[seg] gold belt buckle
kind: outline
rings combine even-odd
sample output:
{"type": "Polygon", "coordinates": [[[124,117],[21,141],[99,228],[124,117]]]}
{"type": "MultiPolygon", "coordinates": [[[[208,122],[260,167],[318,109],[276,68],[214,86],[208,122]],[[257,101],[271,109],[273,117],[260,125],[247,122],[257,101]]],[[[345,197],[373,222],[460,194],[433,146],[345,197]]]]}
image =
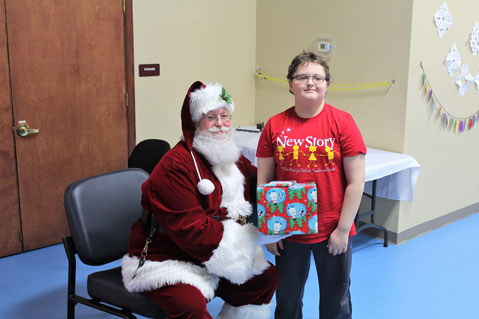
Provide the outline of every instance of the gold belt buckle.
{"type": "Polygon", "coordinates": [[[240,215],[237,220],[237,222],[241,224],[241,225],[245,225],[247,222],[247,220],[245,216],[240,215]]]}

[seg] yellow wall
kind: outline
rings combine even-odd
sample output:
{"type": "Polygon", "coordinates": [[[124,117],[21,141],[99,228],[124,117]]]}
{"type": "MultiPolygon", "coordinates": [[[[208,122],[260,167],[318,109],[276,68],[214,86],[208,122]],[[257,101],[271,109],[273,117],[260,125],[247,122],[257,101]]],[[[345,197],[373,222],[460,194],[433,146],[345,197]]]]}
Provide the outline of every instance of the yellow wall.
{"type": "Polygon", "coordinates": [[[433,22],[433,16],[444,0],[417,1],[409,0],[395,1],[373,0],[354,1],[346,0],[327,1],[311,0],[208,0],[204,1],[184,0],[134,0],[135,68],[144,63],[161,63],[161,76],[153,78],[135,78],[136,94],[137,142],[149,138],[162,138],[175,145],[181,135],[179,113],[184,96],[189,85],[196,80],[221,82],[230,91],[237,106],[234,117],[234,125],[244,125],[263,121],[292,105],[293,99],[286,84],[256,79],[254,75],[255,67],[259,65],[264,73],[284,80],[290,60],[303,49],[311,49],[315,38],[327,36],[334,38],[335,53],[330,62],[333,84],[363,83],[396,80],[392,87],[358,91],[329,91],[326,102],[353,114],[368,146],[412,155],[422,166],[412,203],[379,199],[377,221],[401,238],[400,234],[465,208],[479,207],[479,174],[476,168],[479,161],[479,126],[460,134],[445,130],[435,119],[424,95],[420,62],[424,63],[430,80],[442,103],[457,116],[470,114],[479,109],[479,94],[473,84],[465,96],[460,96],[443,63],[452,43],[456,42],[473,75],[479,72],[479,55],[475,57],[467,50],[469,35],[475,21],[479,21],[479,3],[463,0],[449,2],[449,8],[454,17],[453,25],[443,38],[439,38],[433,22]]]}
{"type": "MultiPolygon", "coordinates": [[[[311,50],[316,38],[329,37],[334,40],[334,56],[329,59],[332,84],[368,83],[395,80],[395,84],[389,88],[380,88],[367,90],[335,91],[331,90],[327,93],[326,102],[352,114],[361,130],[367,146],[403,153],[407,94],[409,49],[411,28],[412,1],[389,1],[377,0],[353,1],[340,0],[335,1],[299,0],[295,1],[281,0],[257,0],[257,62],[263,73],[285,80],[288,66],[295,55],[305,49],[311,50]]],[[[262,80],[257,80],[256,91],[256,119],[266,121],[271,114],[275,114],[292,105],[293,99],[286,84],[262,80]]],[[[379,213],[376,220],[394,232],[398,229],[399,201],[378,200],[378,211],[387,212],[383,214],[379,213]]]]}
{"type": "Polygon", "coordinates": [[[479,74],[479,55],[473,56],[469,46],[469,36],[475,22],[479,22],[479,3],[466,0],[448,1],[449,10],[453,17],[453,24],[443,37],[439,38],[431,18],[442,4],[442,0],[433,1],[414,1],[413,11],[410,62],[408,66],[410,80],[408,84],[404,152],[413,155],[423,167],[416,188],[413,206],[401,204],[399,219],[399,231],[408,229],[416,225],[474,204],[477,210],[479,199],[479,126],[460,134],[445,129],[432,111],[431,104],[427,103],[422,84],[422,70],[419,63],[422,62],[429,80],[438,99],[448,111],[459,117],[465,117],[479,111],[479,92],[473,83],[464,96],[459,96],[455,81],[460,72],[456,71],[453,77],[449,77],[444,62],[452,44],[456,43],[462,58],[462,63],[469,65],[469,71],[474,75],[479,74]]]}
{"type": "Polygon", "coordinates": [[[180,111],[186,91],[194,81],[199,80],[203,82],[220,82],[229,91],[236,105],[233,120],[235,125],[254,123],[255,84],[253,78],[255,70],[256,0],[205,0],[201,1],[191,0],[140,0],[133,3],[135,71],[136,134],[137,142],[150,138],[160,138],[168,141],[172,146],[177,143],[181,135],[180,111]],[[160,63],[160,77],[138,77],[138,64],[160,63]]]}
{"type": "MultiPolygon", "coordinates": [[[[407,67],[409,47],[411,7],[410,1],[384,1],[380,0],[352,1],[341,0],[333,1],[301,0],[294,1],[282,0],[257,0],[257,64],[261,66],[262,72],[286,80],[287,69],[293,57],[303,49],[311,49],[314,40],[320,37],[329,36],[335,39],[335,55],[329,61],[333,84],[380,82],[395,79],[397,83],[388,90],[384,88],[364,91],[329,91],[326,100],[332,105],[350,112],[356,120],[369,146],[378,147],[401,152],[403,147],[403,138],[407,81],[407,67]]],[[[257,105],[256,114],[258,119],[265,120],[270,114],[278,112],[293,104],[293,99],[286,85],[257,80],[257,105]]]]}

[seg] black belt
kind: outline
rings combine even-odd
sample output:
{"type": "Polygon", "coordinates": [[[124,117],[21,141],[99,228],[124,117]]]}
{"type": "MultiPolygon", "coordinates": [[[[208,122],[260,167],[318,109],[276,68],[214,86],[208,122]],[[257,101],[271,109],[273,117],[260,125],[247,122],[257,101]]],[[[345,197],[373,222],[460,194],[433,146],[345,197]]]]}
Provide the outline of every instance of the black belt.
{"type": "MultiPolygon", "coordinates": [[[[158,233],[166,234],[166,232],[159,224],[154,216],[149,210],[143,209],[142,214],[140,219],[142,224],[144,228],[149,228],[150,232],[150,234],[149,238],[153,239],[154,235],[158,233]]],[[[212,215],[214,216],[209,216],[211,217],[217,221],[221,221],[221,217],[220,216],[212,215]]]]}

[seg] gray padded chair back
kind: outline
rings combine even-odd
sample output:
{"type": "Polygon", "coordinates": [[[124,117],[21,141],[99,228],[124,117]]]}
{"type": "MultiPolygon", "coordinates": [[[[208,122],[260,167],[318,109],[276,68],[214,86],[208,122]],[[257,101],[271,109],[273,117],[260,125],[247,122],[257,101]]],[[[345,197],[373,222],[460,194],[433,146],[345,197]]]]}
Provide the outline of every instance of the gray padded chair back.
{"type": "Polygon", "coordinates": [[[142,214],[141,199],[141,185],[149,177],[148,173],[140,169],[131,168],[104,174],[80,180],[69,185],[65,192],[64,200],[67,219],[72,237],[79,257],[83,263],[90,265],[101,265],[121,258],[128,250],[129,237],[132,225],[142,214]]]}
{"type": "Polygon", "coordinates": [[[142,215],[141,198],[141,186],[150,175],[140,168],[131,168],[112,172],[83,179],[75,182],[68,186],[65,192],[65,209],[71,235],[62,239],[68,260],[68,292],[67,319],[75,319],[75,306],[80,303],[125,319],[133,319],[138,318],[133,314],[139,314],[145,317],[163,319],[166,314],[151,300],[143,294],[127,291],[123,285],[120,267],[92,272],[87,279],[87,289],[90,299],[76,293],[76,254],[83,263],[93,266],[102,265],[121,258],[128,250],[129,239],[132,225],[142,215]]]}

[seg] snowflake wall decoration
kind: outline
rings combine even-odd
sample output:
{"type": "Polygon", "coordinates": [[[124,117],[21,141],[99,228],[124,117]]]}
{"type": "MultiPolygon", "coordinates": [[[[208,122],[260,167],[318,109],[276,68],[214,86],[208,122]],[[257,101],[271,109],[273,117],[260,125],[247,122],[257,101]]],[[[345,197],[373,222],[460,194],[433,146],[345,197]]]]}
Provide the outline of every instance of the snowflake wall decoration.
{"type": "MultiPolygon", "coordinates": [[[[420,65],[423,71],[423,82],[424,88],[428,96],[428,102],[430,102],[438,117],[442,118],[442,122],[447,128],[451,128],[454,132],[463,132],[467,129],[471,130],[479,121],[479,110],[466,117],[458,117],[447,111],[445,106],[440,103],[427,78],[425,70],[421,61],[420,65]]],[[[479,72],[474,76],[469,72],[469,68],[467,64],[462,64],[462,58],[455,43],[453,43],[445,59],[444,63],[451,79],[460,68],[460,73],[455,78],[455,84],[457,85],[459,95],[463,96],[471,85],[475,85],[479,94],[479,72]]],[[[444,2],[441,7],[434,15],[434,20],[440,39],[451,26],[453,19],[446,2],[444,2]]],[[[469,42],[469,47],[473,55],[476,56],[479,50],[479,23],[475,22],[473,29],[470,33],[469,42]]]]}
{"type": "Polygon", "coordinates": [[[435,13],[434,18],[435,24],[440,38],[441,37],[442,37],[451,26],[453,21],[453,18],[449,11],[448,5],[445,1],[441,6],[439,10],[435,13]]]}
{"type": "MultiPolygon", "coordinates": [[[[462,65],[461,72],[456,78],[455,82],[458,87],[459,93],[462,97],[467,92],[468,88],[471,84],[475,83],[477,91],[479,92],[479,73],[474,76],[468,71],[468,65],[462,65]]],[[[453,19],[446,2],[444,2],[439,10],[435,13],[434,18],[439,37],[443,36],[447,30],[451,27],[453,19]]],[[[454,73],[461,67],[462,59],[458,49],[454,42],[445,60],[445,63],[449,76],[453,77],[454,73]]],[[[469,46],[472,52],[473,56],[476,56],[479,51],[479,23],[476,22],[470,34],[469,46]]]]}
{"type": "Polygon", "coordinates": [[[479,23],[477,22],[476,22],[471,32],[470,37],[470,46],[473,56],[477,56],[476,55],[479,49],[479,23]]]}
{"type": "Polygon", "coordinates": [[[453,75],[461,65],[462,62],[460,53],[458,51],[455,42],[451,47],[449,52],[446,58],[446,66],[450,77],[454,76],[453,75]]]}
{"type": "Polygon", "coordinates": [[[464,64],[463,64],[461,69],[461,73],[456,79],[456,84],[459,88],[459,93],[462,97],[465,94],[469,86],[473,83],[474,79],[474,76],[470,73],[468,69],[468,65],[464,64]]]}

